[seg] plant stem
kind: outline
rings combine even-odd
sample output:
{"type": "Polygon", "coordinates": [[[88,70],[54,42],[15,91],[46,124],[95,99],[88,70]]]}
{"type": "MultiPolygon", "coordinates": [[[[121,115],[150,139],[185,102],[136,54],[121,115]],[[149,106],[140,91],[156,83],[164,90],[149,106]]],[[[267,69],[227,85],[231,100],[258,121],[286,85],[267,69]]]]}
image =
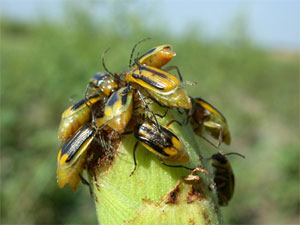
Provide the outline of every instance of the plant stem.
{"type": "MultiPolygon", "coordinates": [[[[93,172],[89,172],[93,190],[99,224],[107,225],[130,224],[169,224],[173,225],[198,224],[212,224],[216,225],[222,223],[222,219],[216,199],[216,192],[209,189],[213,175],[208,175],[202,172],[197,172],[192,176],[189,170],[182,168],[174,168],[163,165],[155,155],[140,145],[136,152],[137,168],[134,174],[129,176],[134,167],[133,160],[133,149],[136,139],[131,135],[123,136],[122,142],[110,166],[104,169],[100,167],[93,172]]],[[[193,131],[189,125],[180,126],[174,123],[170,128],[181,140],[184,144],[189,154],[190,158],[189,163],[170,163],[166,161],[167,164],[182,165],[193,168],[198,165],[202,166],[199,157],[201,153],[196,141],[193,131]]],[[[183,121],[185,117],[174,110],[169,110],[167,117],[158,120],[161,125],[165,125],[169,121],[173,119],[183,121]]],[[[156,109],[153,111],[157,112],[162,109],[156,109]]]]}

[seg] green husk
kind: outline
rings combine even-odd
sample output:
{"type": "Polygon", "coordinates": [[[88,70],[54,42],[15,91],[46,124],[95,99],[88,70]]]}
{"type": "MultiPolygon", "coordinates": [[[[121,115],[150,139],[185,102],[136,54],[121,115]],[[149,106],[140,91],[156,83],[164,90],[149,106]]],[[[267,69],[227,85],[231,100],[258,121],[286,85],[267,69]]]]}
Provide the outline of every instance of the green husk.
{"type": "MultiPolygon", "coordinates": [[[[127,135],[122,138],[122,142],[110,166],[103,168],[100,167],[94,171],[89,173],[93,191],[99,224],[107,225],[130,224],[170,224],[174,225],[197,224],[212,224],[216,225],[222,223],[222,219],[216,199],[216,193],[208,188],[212,177],[202,172],[195,172],[193,176],[189,176],[191,171],[181,168],[175,168],[167,167],[158,160],[157,156],[140,145],[137,150],[136,155],[138,165],[134,174],[129,176],[134,167],[133,158],[133,150],[136,139],[131,135],[127,135]]],[[[175,123],[170,128],[183,142],[190,156],[190,163],[172,163],[164,161],[169,164],[184,165],[193,168],[200,164],[199,158],[200,150],[195,139],[193,131],[189,125],[180,126],[175,123]]],[[[165,125],[169,120],[176,119],[182,121],[185,117],[174,110],[169,110],[167,117],[158,120],[161,125],[165,125]]],[[[166,110],[158,109],[152,109],[156,112],[166,110]]]]}

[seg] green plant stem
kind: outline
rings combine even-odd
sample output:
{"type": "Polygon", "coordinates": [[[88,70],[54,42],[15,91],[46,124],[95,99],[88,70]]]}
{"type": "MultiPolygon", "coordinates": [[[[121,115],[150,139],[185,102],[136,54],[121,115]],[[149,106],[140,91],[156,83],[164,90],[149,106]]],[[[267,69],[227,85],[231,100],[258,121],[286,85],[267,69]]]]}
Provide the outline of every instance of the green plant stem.
{"type": "MultiPolygon", "coordinates": [[[[155,155],[140,145],[136,152],[136,156],[138,165],[134,174],[129,176],[134,167],[133,158],[133,150],[136,139],[131,135],[127,135],[123,137],[122,142],[114,160],[108,169],[99,168],[95,172],[95,177],[90,177],[92,184],[99,224],[107,225],[130,224],[170,224],[174,225],[197,224],[212,224],[216,225],[222,223],[222,219],[216,199],[215,191],[211,191],[208,187],[211,182],[212,177],[201,172],[187,178],[192,172],[183,168],[173,168],[163,165],[155,155]]],[[[193,168],[201,164],[199,158],[200,150],[197,144],[192,130],[189,125],[180,126],[174,123],[170,129],[182,140],[185,145],[190,157],[190,163],[171,163],[164,161],[169,164],[182,165],[193,168]]],[[[169,120],[176,119],[181,121],[185,118],[174,110],[169,110],[168,114],[165,118],[159,119],[160,125],[165,125],[169,120]]]]}

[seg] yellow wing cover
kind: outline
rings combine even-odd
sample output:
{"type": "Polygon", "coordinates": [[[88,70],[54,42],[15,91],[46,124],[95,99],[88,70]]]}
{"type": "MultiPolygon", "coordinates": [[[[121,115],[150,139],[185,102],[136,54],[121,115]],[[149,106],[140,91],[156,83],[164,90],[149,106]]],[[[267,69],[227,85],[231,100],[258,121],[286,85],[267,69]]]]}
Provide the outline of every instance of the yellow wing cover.
{"type": "Polygon", "coordinates": [[[108,100],[105,106],[104,115],[104,119],[111,128],[119,132],[119,133],[123,133],[126,127],[126,126],[131,118],[133,109],[133,94],[132,90],[129,85],[128,87],[121,88],[116,92],[112,94],[110,98],[108,100]]]}
{"type": "Polygon", "coordinates": [[[86,99],[82,99],[65,110],[62,115],[61,120],[59,127],[59,133],[58,137],[60,140],[63,139],[70,137],[80,127],[84,124],[90,121],[92,116],[91,113],[91,105],[95,104],[102,100],[104,98],[102,97],[97,94],[91,96],[86,99]]]}
{"type": "Polygon", "coordinates": [[[65,141],[59,151],[57,159],[57,179],[58,185],[62,188],[65,184],[69,184],[74,191],[76,191],[80,180],[79,174],[81,174],[84,168],[85,159],[86,157],[87,151],[90,145],[94,138],[95,128],[88,124],[79,129],[70,139],[65,141]]]}
{"type": "Polygon", "coordinates": [[[153,153],[166,160],[176,162],[189,162],[189,156],[183,144],[180,140],[176,135],[166,128],[160,126],[160,131],[157,127],[153,121],[147,119],[139,125],[137,130],[134,135],[142,144],[145,148],[153,153]]]}
{"type": "Polygon", "coordinates": [[[138,62],[141,64],[145,64],[153,67],[160,68],[169,62],[176,54],[170,45],[161,45],[151,49],[144,54],[140,57],[139,56],[138,62]]]}

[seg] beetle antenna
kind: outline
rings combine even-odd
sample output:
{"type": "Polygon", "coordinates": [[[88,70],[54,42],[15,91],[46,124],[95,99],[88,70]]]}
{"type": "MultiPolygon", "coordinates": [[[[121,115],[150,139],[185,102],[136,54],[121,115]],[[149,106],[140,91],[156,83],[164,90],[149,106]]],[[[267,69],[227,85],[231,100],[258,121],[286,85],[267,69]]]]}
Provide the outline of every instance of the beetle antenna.
{"type": "Polygon", "coordinates": [[[133,66],[131,65],[132,63],[132,58],[136,48],[139,44],[147,40],[150,40],[152,38],[148,37],[146,38],[145,38],[137,42],[134,46],[131,53],[129,63],[129,67],[133,66]]]}
{"type": "Polygon", "coordinates": [[[247,158],[245,156],[239,153],[235,152],[231,152],[229,153],[223,154],[227,156],[228,155],[237,155],[243,158],[247,158]]]}
{"type": "Polygon", "coordinates": [[[115,79],[120,80],[120,78],[116,75],[118,74],[114,74],[109,70],[108,69],[105,64],[104,58],[107,53],[110,49],[110,47],[108,48],[103,52],[102,57],[102,63],[103,67],[105,70],[107,72],[115,78],[115,79]]]}
{"type": "MultiPolygon", "coordinates": [[[[235,152],[226,153],[226,154],[220,152],[217,154],[220,154],[224,156],[231,155],[237,155],[243,158],[245,158],[245,156],[239,153],[235,152]]],[[[204,156],[199,155],[199,159],[202,160],[211,160],[212,158],[212,156],[207,158],[203,157],[204,156]]]]}
{"type": "Polygon", "coordinates": [[[112,72],[109,71],[105,64],[104,58],[107,53],[110,49],[110,47],[106,49],[102,54],[102,63],[103,67],[107,73],[108,72],[110,75],[114,76],[112,72]]]}

